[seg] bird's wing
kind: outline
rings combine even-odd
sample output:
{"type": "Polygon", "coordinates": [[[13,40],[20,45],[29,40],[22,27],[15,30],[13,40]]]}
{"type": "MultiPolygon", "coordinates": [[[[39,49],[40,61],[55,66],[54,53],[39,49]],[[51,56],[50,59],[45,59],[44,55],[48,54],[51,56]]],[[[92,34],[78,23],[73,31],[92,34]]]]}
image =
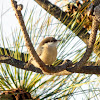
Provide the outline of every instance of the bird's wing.
{"type": "Polygon", "coordinates": [[[36,51],[39,57],[40,56],[41,56],[43,49],[43,47],[38,47],[36,51]]]}
{"type": "MultiPolygon", "coordinates": [[[[40,56],[41,56],[43,49],[43,47],[38,47],[36,51],[39,57],[40,56]]],[[[34,60],[31,56],[29,60],[28,61],[28,62],[24,67],[24,68],[28,68],[31,64],[31,62],[34,60]]]]}
{"type": "Polygon", "coordinates": [[[32,59],[33,60],[31,56],[30,59],[29,59],[27,64],[26,62],[26,66],[25,64],[24,68],[28,68],[31,64],[32,59]]]}

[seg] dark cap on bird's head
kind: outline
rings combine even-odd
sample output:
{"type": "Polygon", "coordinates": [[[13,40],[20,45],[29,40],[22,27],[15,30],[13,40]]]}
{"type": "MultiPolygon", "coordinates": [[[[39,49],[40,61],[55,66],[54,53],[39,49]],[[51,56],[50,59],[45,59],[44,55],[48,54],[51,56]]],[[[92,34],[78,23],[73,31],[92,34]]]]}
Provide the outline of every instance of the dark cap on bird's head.
{"type": "Polygon", "coordinates": [[[42,40],[40,44],[39,43],[40,46],[46,44],[44,43],[54,42],[61,41],[59,40],[58,40],[53,37],[46,37],[46,38],[42,40]]]}

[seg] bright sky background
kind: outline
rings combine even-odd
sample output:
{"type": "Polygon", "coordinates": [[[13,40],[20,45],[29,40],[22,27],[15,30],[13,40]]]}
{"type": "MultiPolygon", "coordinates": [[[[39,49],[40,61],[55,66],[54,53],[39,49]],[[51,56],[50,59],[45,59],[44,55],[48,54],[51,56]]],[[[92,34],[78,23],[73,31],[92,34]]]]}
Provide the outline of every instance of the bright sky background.
{"type": "MultiPolygon", "coordinates": [[[[5,33],[7,37],[10,35],[11,31],[11,29],[13,29],[17,27],[19,27],[18,21],[17,20],[15,16],[15,12],[13,10],[11,6],[11,4],[10,0],[0,0],[0,16],[1,14],[0,19],[0,23],[4,26],[2,27],[3,29],[4,34],[5,33]]],[[[28,3],[28,8],[29,12],[28,10],[29,13],[32,9],[34,4],[35,5],[38,5],[33,1],[35,0],[25,0],[25,3],[23,0],[19,0],[21,1],[18,1],[18,4],[22,3],[24,6],[25,9],[28,3]]],[[[24,12],[24,9],[21,11],[24,12]]]]}
{"type": "MultiPolygon", "coordinates": [[[[9,0],[0,0],[0,22],[3,26],[3,31],[6,32],[6,36],[8,36],[11,31],[11,27],[13,30],[14,26],[15,28],[19,26],[18,22],[15,16],[15,12],[13,10],[11,5],[11,1],[9,0]]],[[[18,4],[23,4],[23,8],[24,7],[22,11],[22,13],[23,13],[27,5],[28,11],[26,12],[30,14],[30,12],[33,8],[33,7],[39,5],[33,0],[24,0],[26,1],[22,0],[17,0],[18,2],[18,4]]],[[[38,10],[41,9],[41,8],[42,7],[38,6],[38,10]]],[[[34,19],[36,18],[35,16],[34,19]]]]}

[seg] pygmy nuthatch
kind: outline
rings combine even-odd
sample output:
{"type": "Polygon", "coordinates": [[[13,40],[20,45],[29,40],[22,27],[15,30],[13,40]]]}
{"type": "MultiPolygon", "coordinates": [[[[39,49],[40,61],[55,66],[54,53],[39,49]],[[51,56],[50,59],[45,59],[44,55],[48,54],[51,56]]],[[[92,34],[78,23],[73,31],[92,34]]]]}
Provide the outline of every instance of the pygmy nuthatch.
{"type": "MultiPolygon", "coordinates": [[[[56,39],[52,37],[48,37],[44,39],[40,42],[40,43],[36,51],[42,61],[47,65],[52,65],[52,63],[56,60],[57,54],[57,43],[61,40],[56,40],[56,39]]],[[[40,66],[36,63],[36,62],[31,56],[28,62],[25,66],[26,69],[30,64],[32,64],[36,67],[40,66]]]]}

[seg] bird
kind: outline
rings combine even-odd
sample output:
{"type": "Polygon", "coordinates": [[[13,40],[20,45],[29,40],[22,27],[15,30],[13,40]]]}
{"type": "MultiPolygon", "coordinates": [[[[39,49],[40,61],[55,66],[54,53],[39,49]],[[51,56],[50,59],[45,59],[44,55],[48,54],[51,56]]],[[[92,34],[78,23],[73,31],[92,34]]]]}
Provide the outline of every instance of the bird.
{"type": "MultiPolygon", "coordinates": [[[[57,54],[57,46],[58,42],[62,41],[60,40],[58,40],[53,37],[47,37],[43,39],[40,43],[36,50],[37,53],[40,58],[44,63],[44,64],[48,65],[52,65],[55,60],[56,60],[57,54]]],[[[24,67],[27,68],[32,64],[36,67],[39,67],[38,63],[31,57],[30,58],[28,62],[24,67]]]]}

